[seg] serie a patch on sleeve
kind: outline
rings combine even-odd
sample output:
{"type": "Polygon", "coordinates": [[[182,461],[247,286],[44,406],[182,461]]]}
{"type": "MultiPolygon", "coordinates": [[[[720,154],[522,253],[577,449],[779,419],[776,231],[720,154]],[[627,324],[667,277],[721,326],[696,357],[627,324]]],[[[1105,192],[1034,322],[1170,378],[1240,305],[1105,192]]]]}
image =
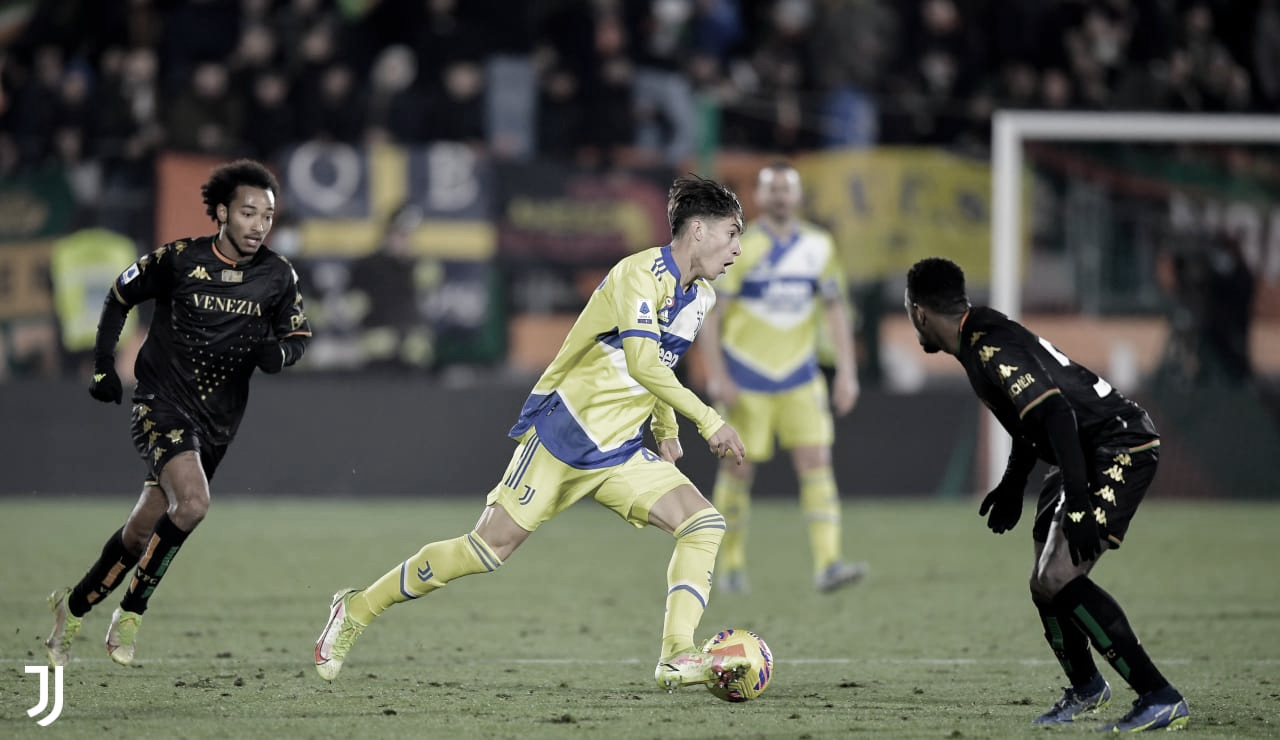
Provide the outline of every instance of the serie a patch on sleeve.
{"type": "Polygon", "coordinates": [[[637,305],[637,317],[636,322],[639,324],[653,324],[653,309],[650,303],[647,299],[640,299],[637,305]]]}
{"type": "Polygon", "coordinates": [[[118,281],[121,286],[128,284],[140,274],[139,266],[136,263],[129,266],[120,276],[118,281]]]}

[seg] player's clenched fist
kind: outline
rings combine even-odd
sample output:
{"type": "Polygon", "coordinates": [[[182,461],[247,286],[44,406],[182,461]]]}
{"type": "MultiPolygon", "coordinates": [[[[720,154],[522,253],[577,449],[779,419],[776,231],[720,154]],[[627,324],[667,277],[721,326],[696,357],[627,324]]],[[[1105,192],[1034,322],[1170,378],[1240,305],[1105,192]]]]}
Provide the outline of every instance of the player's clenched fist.
{"type": "Polygon", "coordinates": [[[95,399],[104,403],[110,403],[121,404],[123,393],[122,383],[114,367],[114,361],[95,363],[89,391],[90,395],[95,399]]]}

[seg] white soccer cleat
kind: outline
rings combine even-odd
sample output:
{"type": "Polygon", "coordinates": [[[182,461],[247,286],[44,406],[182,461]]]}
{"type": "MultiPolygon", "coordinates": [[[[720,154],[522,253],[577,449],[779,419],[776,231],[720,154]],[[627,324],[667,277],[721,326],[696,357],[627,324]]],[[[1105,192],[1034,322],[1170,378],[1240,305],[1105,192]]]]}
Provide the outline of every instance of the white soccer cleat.
{"type": "Polygon", "coordinates": [[[131,664],[135,655],[137,633],[139,628],[142,615],[118,608],[113,613],[106,639],[106,649],[112,660],[118,664],[126,666],[131,664]]]}
{"type": "Polygon", "coordinates": [[[49,607],[54,616],[55,624],[49,637],[44,643],[51,666],[66,666],[69,661],[73,643],[81,628],[82,618],[70,614],[67,603],[71,589],[65,588],[54,592],[48,598],[49,607]]]}
{"type": "Polygon", "coordinates": [[[742,676],[751,666],[748,657],[706,653],[691,649],[672,656],[659,664],[655,671],[655,678],[659,687],[666,690],[670,693],[683,686],[699,684],[703,685],[714,684],[723,686],[742,676]]]}
{"type": "Polygon", "coordinates": [[[358,589],[343,589],[334,594],[331,606],[329,619],[316,643],[315,652],[315,667],[320,676],[327,681],[333,681],[341,670],[346,656],[354,642],[366,627],[349,616],[347,612],[347,605],[351,597],[358,592],[358,589]]]}

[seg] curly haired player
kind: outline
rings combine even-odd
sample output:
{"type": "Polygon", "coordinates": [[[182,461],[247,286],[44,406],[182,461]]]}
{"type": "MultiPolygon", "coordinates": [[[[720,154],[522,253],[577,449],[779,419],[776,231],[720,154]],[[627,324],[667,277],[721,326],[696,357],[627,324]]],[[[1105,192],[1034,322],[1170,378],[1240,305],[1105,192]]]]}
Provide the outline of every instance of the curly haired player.
{"type": "Polygon", "coordinates": [[[113,661],[126,666],[134,660],[138,628],[153,594],[185,540],[205,516],[210,504],[210,481],[237,431],[247,404],[250,379],[255,369],[274,374],[302,358],[311,334],[295,272],[287,260],[264,245],[275,215],[278,184],[269,170],[258,162],[240,160],[217,167],[201,189],[207,213],[218,227],[216,235],[182,239],[164,245],[133,263],[113,282],[104,303],[95,342],[93,378],[88,392],[99,402],[121,404],[123,385],[115,367],[115,349],[130,309],[150,299],[155,305],[147,336],[136,360],[131,429],[134,444],[149,470],[141,495],[123,526],[110,536],[95,563],[75,586],[56,591],[49,597],[56,624],[45,644],[51,665],[66,665],[84,616],[133,572],[132,580],[112,617],[105,645],[113,661]]]}

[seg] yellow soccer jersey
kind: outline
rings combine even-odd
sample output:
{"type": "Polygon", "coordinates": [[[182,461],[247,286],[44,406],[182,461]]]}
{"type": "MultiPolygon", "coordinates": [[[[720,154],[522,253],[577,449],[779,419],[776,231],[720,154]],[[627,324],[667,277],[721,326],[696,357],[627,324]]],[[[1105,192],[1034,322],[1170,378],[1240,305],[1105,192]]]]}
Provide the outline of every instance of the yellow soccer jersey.
{"type": "Polygon", "coordinates": [[[642,448],[643,424],[653,416],[653,433],[659,441],[677,436],[674,410],[694,421],[705,439],[723,424],[719,415],[676,379],[673,369],[693,341],[705,316],[715,304],[715,293],[708,282],[699,278],[687,291],[681,289],[679,273],[669,245],[644,250],[618,262],[594,292],[554,358],[533,389],[509,435],[518,439],[535,427],[540,443],[565,464],[584,469],[606,467],[622,463],[642,448]]]}
{"type": "Polygon", "coordinates": [[[730,376],[743,389],[775,393],[809,382],[818,372],[816,356],[818,322],[816,316],[827,299],[843,297],[845,284],[840,263],[830,234],[814,225],[802,223],[794,233],[778,238],[756,223],[751,224],[741,238],[742,254],[734,268],[716,282],[717,290],[731,299],[722,306],[722,347],[730,376]]]}

